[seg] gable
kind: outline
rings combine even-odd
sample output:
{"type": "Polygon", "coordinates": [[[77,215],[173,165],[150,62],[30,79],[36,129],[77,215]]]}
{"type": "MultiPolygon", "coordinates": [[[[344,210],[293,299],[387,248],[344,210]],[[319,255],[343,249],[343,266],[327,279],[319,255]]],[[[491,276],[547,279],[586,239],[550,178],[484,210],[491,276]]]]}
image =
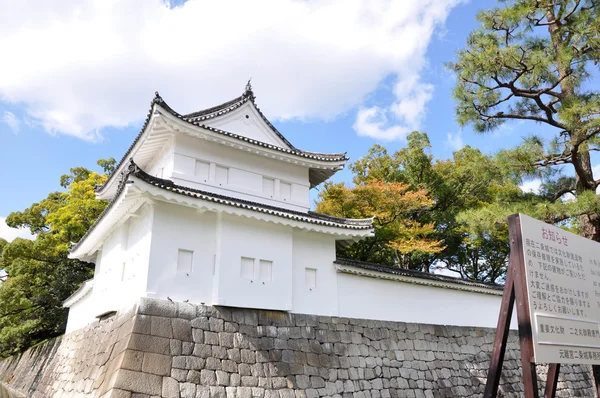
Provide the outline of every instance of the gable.
{"type": "Polygon", "coordinates": [[[248,101],[238,108],[234,110],[207,120],[204,123],[209,126],[250,138],[276,146],[288,149],[293,149],[288,143],[283,140],[263,118],[260,112],[257,110],[252,101],[248,101]]]}

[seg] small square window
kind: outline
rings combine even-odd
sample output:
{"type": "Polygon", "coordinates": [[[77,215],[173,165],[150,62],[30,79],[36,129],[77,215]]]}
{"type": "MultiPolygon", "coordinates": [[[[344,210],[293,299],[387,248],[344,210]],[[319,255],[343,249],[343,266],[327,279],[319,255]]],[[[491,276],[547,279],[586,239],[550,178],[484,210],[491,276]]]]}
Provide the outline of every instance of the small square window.
{"type": "Polygon", "coordinates": [[[203,162],[198,160],[196,161],[195,170],[195,177],[198,179],[205,181],[209,179],[209,173],[210,167],[209,163],[203,162]]]}
{"type": "Polygon", "coordinates": [[[280,196],[284,199],[290,199],[291,197],[291,185],[290,183],[282,182],[280,184],[280,196]]]}
{"type": "Polygon", "coordinates": [[[274,194],[274,179],[263,177],[263,193],[268,196],[272,197],[274,194]]]}
{"type": "Polygon", "coordinates": [[[272,261],[264,260],[260,260],[259,265],[259,272],[258,279],[262,281],[271,281],[272,279],[272,267],[273,263],[272,261]]]}
{"type": "Polygon", "coordinates": [[[254,279],[254,266],[255,258],[241,257],[241,266],[240,275],[243,279],[252,280],[254,279]]]}
{"type": "Polygon", "coordinates": [[[229,169],[225,167],[219,166],[217,165],[215,169],[215,181],[221,185],[225,185],[228,184],[228,173],[229,169]]]}
{"type": "Polygon", "coordinates": [[[193,255],[193,251],[179,249],[178,252],[177,267],[177,271],[180,272],[191,273],[192,271],[193,255]]]}

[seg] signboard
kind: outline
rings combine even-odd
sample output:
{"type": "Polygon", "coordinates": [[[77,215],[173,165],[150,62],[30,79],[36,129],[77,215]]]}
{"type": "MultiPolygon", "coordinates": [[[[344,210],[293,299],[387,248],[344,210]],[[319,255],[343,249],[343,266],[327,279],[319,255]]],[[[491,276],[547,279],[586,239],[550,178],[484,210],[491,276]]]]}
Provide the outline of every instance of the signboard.
{"type": "MultiPolygon", "coordinates": [[[[519,342],[524,391],[525,398],[539,398],[536,363],[548,363],[548,369],[544,392],[544,398],[555,398],[561,363],[600,365],[600,244],[521,214],[516,214],[509,217],[510,258],[490,363],[484,398],[497,398],[501,373],[510,330],[510,323],[515,303],[519,330],[519,342]]],[[[600,396],[600,366],[593,366],[595,385],[595,396],[600,396]]]]}
{"type": "Polygon", "coordinates": [[[600,243],[582,237],[524,215],[519,215],[520,220],[528,303],[532,329],[534,362],[548,363],[600,364],[600,243]]]}

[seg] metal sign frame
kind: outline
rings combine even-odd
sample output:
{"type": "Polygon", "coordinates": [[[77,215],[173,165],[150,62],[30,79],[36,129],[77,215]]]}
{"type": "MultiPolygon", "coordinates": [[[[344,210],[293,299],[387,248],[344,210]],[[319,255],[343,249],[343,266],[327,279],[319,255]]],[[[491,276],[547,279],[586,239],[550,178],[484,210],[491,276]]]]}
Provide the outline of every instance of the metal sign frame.
{"type": "MultiPolygon", "coordinates": [[[[522,371],[523,375],[524,393],[526,398],[539,398],[536,367],[534,360],[533,340],[524,256],[520,215],[516,214],[510,216],[508,221],[509,227],[510,252],[509,263],[496,332],[485,391],[484,398],[497,398],[498,390],[508,337],[514,304],[516,303],[522,371]]],[[[556,390],[560,367],[559,363],[549,364],[544,396],[546,398],[555,398],[556,390]]],[[[600,396],[600,392],[597,374],[599,367],[593,365],[597,397],[600,396]]]]}

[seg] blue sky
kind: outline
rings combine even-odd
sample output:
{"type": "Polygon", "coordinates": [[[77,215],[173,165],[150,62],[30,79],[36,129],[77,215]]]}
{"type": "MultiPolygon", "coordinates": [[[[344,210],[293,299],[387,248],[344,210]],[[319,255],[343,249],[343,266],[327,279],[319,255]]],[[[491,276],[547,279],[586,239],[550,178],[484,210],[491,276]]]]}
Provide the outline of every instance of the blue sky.
{"type": "MultiPolygon", "coordinates": [[[[449,158],[453,151],[467,144],[488,153],[517,144],[531,127],[517,124],[509,125],[497,134],[480,136],[468,128],[461,129],[455,120],[452,92],[454,79],[444,66],[464,44],[470,31],[477,27],[475,16],[479,10],[493,6],[496,2],[487,0],[460,2],[449,0],[427,0],[405,15],[403,9],[375,12],[363,21],[364,5],[356,4],[357,15],[341,16],[335,31],[326,30],[328,17],[346,8],[298,9],[297,4],[271,3],[284,17],[288,14],[291,22],[304,18],[315,26],[313,30],[299,34],[289,27],[267,20],[260,26],[270,25],[270,29],[229,37],[179,28],[187,22],[195,26],[194,14],[212,12],[216,20],[234,19],[231,26],[261,24],[247,15],[252,11],[255,18],[270,18],[260,11],[248,10],[231,17],[224,8],[206,10],[200,1],[191,0],[166,10],[158,1],[126,0],[125,10],[101,9],[96,5],[81,6],[78,14],[65,7],[37,17],[22,5],[1,13],[28,17],[12,19],[5,32],[0,32],[0,46],[8,44],[10,58],[22,59],[0,70],[0,127],[0,178],[2,189],[0,197],[0,237],[13,238],[19,233],[7,229],[2,223],[9,212],[21,210],[58,188],[58,178],[72,167],[81,166],[97,169],[96,159],[112,157],[120,159],[140,128],[155,89],[175,108],[183,113],[217,104],[241,94],[247,78],[251,77],[259,106],[293,144],[302,149],[327,152],[347,151],[352,162],[364,155],[373,144],[378,143],[393,151],[403,146],[405,133],[416,128],[429,134],[436,158],[449,158]],[[164,35],[149,30],[149,43],[138,37],[155,23],[176,35],[171,40],[163,40],[164,35]],[[37,37],[50,37],[38,58],[28,58],[37,37]],[[376,108],[378,117],[360,125],[360,115],[376,108]],[[200,44],[194,52],[206,52],[197,56],[190,53],[190,45],[178,44],[182,39],[200,44]],[[321,14],[323,22],[309,20],[321,14]],[[142,13],[136,6],[149,7],[142,13]],[[392,12],[403,14],[395,20],[392,12]],[[87,26],[98,26],[88,33],[87,26]],[[131,27],[128,18],[136,21],[131,27]]],[[[339,181],[350,181],[351,174],[346,169],[334,177],[339,181]]]]}

